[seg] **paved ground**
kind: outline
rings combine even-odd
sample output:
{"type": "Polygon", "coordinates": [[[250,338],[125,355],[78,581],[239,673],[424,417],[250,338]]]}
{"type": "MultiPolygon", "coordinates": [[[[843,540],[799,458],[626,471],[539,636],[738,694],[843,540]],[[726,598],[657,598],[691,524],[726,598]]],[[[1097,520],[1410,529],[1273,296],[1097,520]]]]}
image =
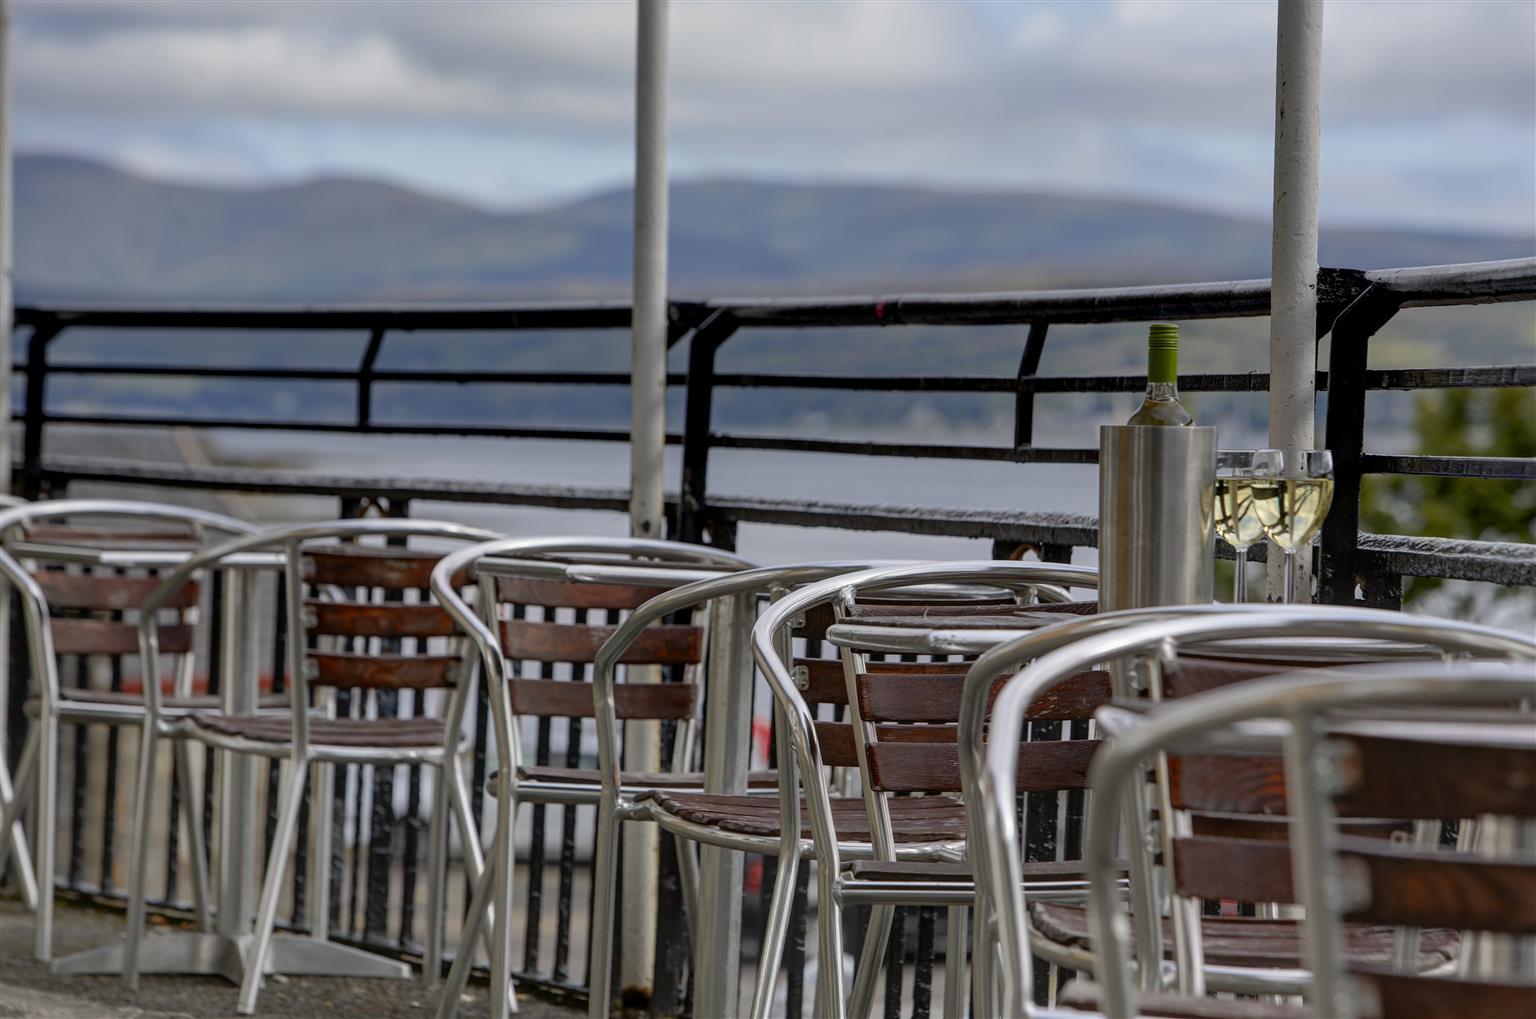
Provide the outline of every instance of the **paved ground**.
{"type": "MultiPolygon", "coordinates": [[[[118,977],[58,977],[32,958],[32,920],[18,900],[0,898],[0,1019],[35,1017],[54,1019],[218,1019],[235,1015],[236,987],[219,978],[158,976],[143,976],[139,993],[126,992],[118,977]]],[[[261,996],[258,1015],[286,1019],[364,1017],[368,1019],[422,1019],[435,1003],[417,981],[350,980],[313,977],[269,978],[261,996]]],[[[122,914],[60,902],[56,915],[56,948],[61,955],[97,945],[122,936],[122,914]]],[[[554,1005],[523,994],[519,1014],[528,1019],[568,1019],[583,1013],[572,1007],[554,1005]]],[[[465,1019],[482,1019],[488,1014],[486,987],[472,985],[458,1014],[465,1019]]]]}

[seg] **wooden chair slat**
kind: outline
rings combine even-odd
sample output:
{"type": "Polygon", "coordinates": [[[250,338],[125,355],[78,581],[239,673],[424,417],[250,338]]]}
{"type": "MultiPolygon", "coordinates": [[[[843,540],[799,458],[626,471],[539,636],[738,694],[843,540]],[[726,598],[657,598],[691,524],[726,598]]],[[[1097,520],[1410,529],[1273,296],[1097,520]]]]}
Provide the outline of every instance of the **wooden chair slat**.
{"type": "Polygon", "coordinates": [[[1169,758],[1170,797],[1174,808],[1223,813],[1285,816],[1287,808],[1283,761],[1276,756],[1180,755],[1169,758]]]}
{"type": "MultiPolygon", "coordinates": [[[[504,651],[510,659],[546,662],[586,663],[593,661],[599,648],[614,633],[615,627],[505,620],[500,623],[504,651]]],[[[626,650],[621,660],[624,664],[680,665],[697,663],[701,660],[703,643],[701,629],[690,625],[667,624],[648,627],[626,650]]]]}
{"type": "Polygon", "coordinates": [[[1414,1019],[1506,1019],[1536,1014],[1536,987],[1502,982],[1479,982],[1396,973],[1383,968],[1356,966],[1349,971],[1380,1004],[1379,1014],[1387,1019],[1410,1017],[1414,1019]]]}
{"type": "Polygon", "coordinates": [[[624,585],[559,581],[519,577],[496,577],[496,589],[498,601],[515,605],[593,609],[625,610],[636,608],[668,589],[662,588],[624,585]]]}
{"type": "Polygon", "coordinates": [[[1244,659],[1236,657],[1212,656],[1184,653],[1179,656],[1175,667],[1164,674],[1164,697],[1170,699],[1185,697],[1230,685],[1301,669],[1337,667],[1362,664],[1363,660],[1322,660],[1313,658],[1288,660],[1278,657],[1263,659],[1244,659]]]}
{"type": "Polygon", "coordinates": [[[429,586],[431,572],[441,557],[439,553],[412,552],[403,549],[338,546],[304,549],[304,579],[308,584],[376,588],[391,590],[425,589],[429,586]]]}
{"type": "MultiPolygon", "coordinates": [[[[1192,835],[1216,838],[1235,838],[1285,842],[1290,839],[1289,817],[1268,817],[1195,811],[1190,813],[1192,835]]],[[[1397,819],[1359,819],[1343,821],[1338,827],[1341,832],[1362,837],[1383,839],[1412,831],[1412,821],[1397,819]]]]}
{"type": "Polygon", "coordinates": [[[1294,903],[1296,898],[1292,881],[1291,856],[1288,843],[1282,840],[1268,840],[1194,836],[1175,838],[1172,870],[1176,892],[1187,896],[1260,902],[1294,903]]]}
{"type": "MultiPolygon", "coordinates": [[[[135,624],[109,620],[53,618],[49,621],[55,653],[63,655],[139,655],[139,627],[135,624]]],[[[164,654],[180,654],[193,650],[194,628],[189,624],[161,624],[158,629],[159,650],[164,654]]]]}
{"type": "Polygon", "coordinates": [[[450,636],[456,633],[456,625],[447,611],[435,604],[359,603],[309,600],[306,607],[316,620],[309,630],[316,635],[389,638],[450,636]]]}
{"type": "MultiPolygon", "coordinates": [[[[161,583],[163,578],[148,576],[126,576],[110,574],[68,573],[56,570],[40,570],[33,575],[51,609],[114,611],[131,611],[144,604],[161,583]]],[[[190,581],[173,594],[166,604],[166,608],[183,609],[195,606],[199,598],[199,585],[194,581],[190,581]]]]}
{"type": "MultiPolygon", "coordinates": [[[[888,739],[868,747],[872,785],[879,790],[893,792],[957,792],[961,786],[958,749],[952,741],[944,744],[888,739]]],[[[1101,741],[1095,740],[1028,742],[1019,746],[1016,776],[1017,788],[1022,792],[1086,789],[1088,768],[1101,741]]],[[[901,733],[922,732],[921,727],[903,727],[901,733]]],[[[930,727],[939,731],[948,727],[930,727]]]]}
{"type": "MultiPolygon", "coordinates": [[[[868,721],[924,722],[933,723],[958,721],[964,682],[965,663],[950,663],[946,666],[954,672],[946,675],[924,675],[875,673],[856,676],[861,716],[868,721]]],[[[1029,707],[1027,718],[1032,721],[1059,721],[1085,719],[1110,700],[1110,679],[1107,672],[1093,671],[1065,680],[1034,701],[1029,707]]],[[[993,686],[992,699],[996,696],[1007,680],[1001,679],[993,686]]]]}
{"type": "Polygon", "coordinates": [[[307,656],[315,666],[315,674],[309,681],[315,685],[356,688],[391,689],[426,689],[453,686],[460,658],[450,655],[373,655],[312,651],[307,656]]]}
{"type": "MultiPolygon", "coordinates": [[[[509,695],[514,713],[537,717],[589,718],[594,716],[592,685],[588,682],[527,679],[514,679],[509,682],[509,695]]],[[[616,714],[620,719],[685,719],[693,716],[699,689],[692,683],[629,684],[620,682],[614,687],[616,714]]]]}
{"type": "Polygon", "coordinates": [[[1473,855],[1402,850],[1350,840],[1340,854],[1342,864],[1360,868],[1369,877],[1370,901],[1349,913],[1348,919],[1425,927],[1432,926],[1521,934],[1536,934],[1536,864],[1522,861],[1482,858],[1473,855]]]}
{"type": "MultiPolygon", "coordinates": [[[[1522,747],[1341,734],[1335,738],[1346,751],[1350,769],[1362,778],[1334,801],[1342,814],[1427,819],[1471,817],[1483,814],[1536,818],[1536,746],[1522,747]]],[[[1534,726],[1536,721],[1524,716],[1534,726]]]]}

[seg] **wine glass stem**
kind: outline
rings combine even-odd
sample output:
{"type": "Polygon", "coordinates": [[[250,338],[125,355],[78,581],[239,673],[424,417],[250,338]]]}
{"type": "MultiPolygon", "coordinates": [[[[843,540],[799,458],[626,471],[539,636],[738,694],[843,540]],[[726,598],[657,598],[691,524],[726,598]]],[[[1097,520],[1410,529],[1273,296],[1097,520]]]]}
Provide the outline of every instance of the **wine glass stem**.
{"type": "Polygon", "coordinates": [[[1295,603],[1296,554],[1294,550],[1286,549],[1284,563],[1284,603],[1289,604],[1295,603]]]}
{"type": "Polygon", "coordinates": [[[1233,603],[1242,603],[1246,601],[1246,581],[1247,547],[1234,547],[1235,555],[1234,584],[1233,603]]]}

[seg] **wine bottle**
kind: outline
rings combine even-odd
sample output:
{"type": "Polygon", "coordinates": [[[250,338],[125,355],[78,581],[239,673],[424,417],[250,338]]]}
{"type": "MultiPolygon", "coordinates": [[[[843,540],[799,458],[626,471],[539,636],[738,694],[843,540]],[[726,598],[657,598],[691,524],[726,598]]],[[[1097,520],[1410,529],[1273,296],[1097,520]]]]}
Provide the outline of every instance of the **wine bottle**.
{"type": "Polygon", "coordinates": [[[1177,387],[1178,325],[1166,323],[1156,323],[1149,326],[1148,347],[1148,381],[1144,401],[1126,424],[1133,426],[1188,426],[1194,424],[1194,418],[1179,401],[1177,387]]]}

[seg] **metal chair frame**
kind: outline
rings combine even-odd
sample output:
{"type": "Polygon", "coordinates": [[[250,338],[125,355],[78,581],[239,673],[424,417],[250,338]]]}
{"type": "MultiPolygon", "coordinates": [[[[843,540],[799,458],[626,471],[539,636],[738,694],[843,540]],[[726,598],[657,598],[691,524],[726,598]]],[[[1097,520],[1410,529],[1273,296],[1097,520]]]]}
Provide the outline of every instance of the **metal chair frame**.
{"type": "MultiPolygon", "coordinates": [[[[271,947],[279,896],[286,873],[310,765],[318,765],[315,782],[323,798],[330,785],[330,764],[418,765],[439,768],[448,797],[435,796],[429,838],[428,931],[424,970],[429,987],[441,975],[443,904],[446,898],[447,812],[452,811],[465,847],[465,866],[471,880],[478,880],[482,868],[477,831],[460,760],[468,746],[461,729],[475,664],[473,658],[458,651],[463,661],[444,710],[444,744],[429,748],[349,747],[318,745],[310,741],[311,702],[305,613],[303,551],[314,540],[377,537],[444,539],[481,542],[501,537],[490,530],[453,523],[399,519],[374,519],[289,526],[231,540],[193,556],[170,573],[147,605],[152,608],[164,603],[196,573],[240,553],[279,548],[284,554],[291,738],[284,742],[265,742],[217,733],[184,722],[178,728],[189,738],[219,749],[280,760],[280,786],[277,825],[265,873],[252,942],[247,952],[237,1009],[240,1014],[253,1013],[271,947]]],[[[329,828],[320,825],[314,859],[312,938],[323,941],[328,937],[329,828]]],[[[137,851],[130,901],[126,978],[137,979],[136,962],[144,933],[143,854],[137,851]]],[[[158,636],[153,626],[140,625],[141,653],[147,663],[158,660],[158,636]]],[[[145,837],[149,796],[141,789],[134,843],[139,846],[145,837]]],[[[159,724],[162,710],[157,689],[146,699],[150,716],[159,724]]],[[[334,697],[320,698],[327,714],[334,713],[334,697]]]]}
{"type": "Polygon", "coordinates": [[[1292,847],[1292,871],[1307,917],[1302,929],[1312,983],[1306,995],[1315,1014],[1354,1019],[1361,1011],[1344,970],[1343,884],[1334,855],[1336,828],[1322,748],[1326,733],[1321,716],[1334,709],[1378,707],[1396,703],[1431,704],[1506,703],[1536,699],[1536,676],[1528,658],[1522,663],[1469,662],[1374,665],[1294,672],[1205,693],[1162,706],[1128,726],[1095,762],[1095,827],[1090,829],[1088,855],[1093,864],[1095,938],[1107,948],[1098,954],[1096,973],[1109,1019],[1136,1016],[1138,1004],[1126,936],[1129,926],[1100,869],[1113,852],[1114,805],[1127,799],[1127,787],[1150,756],[1173,752],[1241,753],[1256,748],[1274,750],[1274,733],[1259,735],[1247,723],[1271,719],[1281,721],[1292,847]]]}
{"type": "MultiPolygon", "coordinates": [[[[452,578],[468,569],[481,577],[486,560],[496,561],[495,575],[599,584],[673,585],[726,570],[733,576],[753,565],[744,559],[710,547],[658,540],[590,537],[500,539],[453,551],[432,570],[432,592],[455,619],[479,654],[484,675],[491,678],[490,700],[499,771],[486,786],[497,802],[497,819],[490,852],[490,865],[477,880],[460,945],[436,1009],[439,1019],[454,1017],[473,959],[468,947],[487,925],[491,944],[491,1016],[502,1019],[515,1007],[511,973],[511,917],[515,909],[513,828],[519,806],[530,803],[600,806],[604,793],[598,785],[520,781],[517,771],[522,759],[518,720],[509,700],[507,681],[514,678],[516,663],[508,660],[496,631],[496,599],[480,596],[474,609],[453,589],[452,578]]],[[[685,722],[675,741],[672,772],[685,772],[694,747],[695,717],[685,722]]],[[[681,841],[677,847],[685,897],[691,907],[697,867],[681,841]]],[[[599,710],[596,719],[600,752],[611,734],[599,710]]],[[[594,884],[595,911],[612,908],[594,884]]],[[[607,969],[593,961],[593,986],[607,969]]],[[[594,691],[604,672],[599,663],[593,669],[594,691]]],[[[637,608],[619,628],[622,633],[642,611],[637,608]]],[[[602,861],[603,829],[599,821],[598,860],[602,861]]],[[[688,908],[688,921],[694,923],[695,909],[688,908]]]]}
{"type": "MultiPolygon", "coordinates": [[[[177,723],[194,709],[186,708],[160,709],[159,662],[141,658],[144,703],[109,704],[75,701],[62,695],[47,598],[29,569],[12,555],[8,543],[0,548],[0,575],[5,581],[7,603],[12,590],[19,592],[28,646],[29,666],[36,683],[37,716],[21,752],[13,786],[0,762],[0,826],[10,837],[0,841],[0,869],[13,853],[25,897],[35,910],[34,954],[40,961],[52,959],[54,877],[56,869],[59,729],[62,724],[104,724],[140,728],[137,789],[139,817],[129,864],[131,874],[141,871],[142,831],[148,827],[142,792],[151,783],[156,742],[160,736],[177,737],[177,723]],[[21,815],[35,790],[37,825],[35,866],[26,844],[21,815]]],[[[204,510],[125,500],[74,499],[19,504],[0,513],[0,538],[40,518],[104,518],[184,524],[192,536],[202,529],[238,535],[254,533],[254,525],[204,510]]],[[[211,923],[212,911],[206,852],[200,826],[190,809],[182,813],[192,858],[196,912],[203,928],[211,923]]],[[[178,737],[173,779],[183,787],[184,803],[201,803],[194,786],[195,771],[190,747],[178,737]]],[[[195,650],[180,654],[172,675],[177,696],[190,696],[195,650]]],[[[150,630],[156,629],[160,603],[152,599],[136,609],[150,630]]],[[[50,562],[35,550],[28,561],[50,562]]],[[[195,619],[195,608],[183,614],[195,619]]]]}
{"type": "MultiPolygon", "coordinates": [[[[1256,606],[1249,610],[1211,611],[1204,607],[1189,616],[1105,630],[1116,623],[1109,615],[1094,621],[1086,637],[1083,624],[1071,623],[997,646],[976,661],[967,688],[978,689],[1027,658],[1034,660],[1008,682],[994,704],[984,765],[977,778],[981,865],[976,869],[981,897],[995,915],[1003,1014],[1034,1015],[1029,999],[1031,938],[1018,857],[1019,835],[1013,812],[1015,782],[1010,747],[1018,741],[1028,703],[1060,681],[1103,662],[1120,663],[1128,657],[1145,657],[1150,689],[1158,690],[1162,667],[1182,646],[1279,637],[1366,639],[1439,649],[1442,653],[1536,659],[1536,641],[1501,629],[1381,610],[1322,606],[1256,606]]],[[[1157,918],[1161,912],[1145,831],[1148,804],[1135,792],[1122,798],[1091,795],[1087,816],[1088,864],[1096,902],[1106,902],[1114,891],[1112,866],[1121,831],[1131,849],[1136,938],[1141,986],[1150,990],[1163,985],[1162,954],[1157,918]]],[[[1186,908],[1172,911],[1176,966],[1181,991],[1202,994],[1206,985],[1227,989],[1261,993],[1296,993],[1297,974],[1201,964],[1199,916],[1186,908]]],[[[1096,944],[1110,944],[1109,911],[1096,910],[1092,932],[1096,944]]],[[[1117,686],[1129,680],[1122,668],[1115,673],[1117,686]]],[[[1130,689],[1116,689],[1117,697],[1130,695],[1130,689]]]]}
{"type": "MultiPolygon", "coordinates": [[[[890,566],[813,583],[783,597],[766,611],[753,629],[753,653],[775,697],[787,752],[780,755],[784,831],[798,834],[799,802],[783,761],[795,760],[813,835],[808,856],[818,863],[818,930],[822,965],[818,968],[817,1015],[839,1019],[850,1012],[859,1019],[869,1013],[896,903],[914,901],[912,889],[888,889],[849,880],[842,872],[842,860],[856,854],[837,838],[831,810],[832,793],[814,727],[815,719],[799,690],[783,643],[794,620],[819,603],[850,606],[860,594],[932,584],[975,584],[1026,591],[1046,585],[1097,586],[1097,572],[1091,568],[1059,564],[1010,561],[971,561],[890,566]],[[856,968],[851,996],[845,999],[841,966],[825,962],[842,958],[841,906],[847,891],[874,906],[856,968]]],[[[862,793],[876,839],[858,849],[879,860],[915,859],[960,860],[966,856],[965,840],[896,846],[884,796],[871,790],[854,702],[850,711],[863,772],[862,793]]],[[[922,897],[924,901],[951,906],[950,945],[952,967],[961,953],[963,917],[957,915],[968,896],[963,891],[922,897]]],[[[952,1009],[965,981],[952,978],[945,996],[952,1009]]],[[[778,881],[793,876],[793,866],[781,866],[778,881]]],[[[785,856],[797,863],[799,852],[785,856]]]]}

